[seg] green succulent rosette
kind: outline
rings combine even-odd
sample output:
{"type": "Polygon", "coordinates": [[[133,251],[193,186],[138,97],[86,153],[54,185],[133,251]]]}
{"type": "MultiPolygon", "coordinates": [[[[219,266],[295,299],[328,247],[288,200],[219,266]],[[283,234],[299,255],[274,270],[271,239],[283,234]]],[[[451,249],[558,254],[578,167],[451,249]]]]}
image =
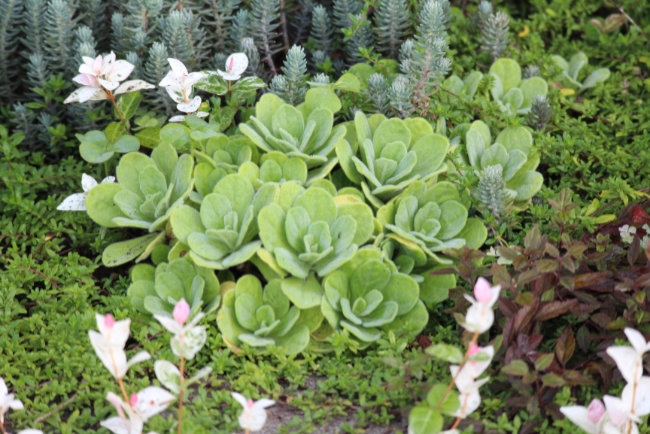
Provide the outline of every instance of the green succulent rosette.
{"type": "Polygon", "coordinates": [[[301,318],[301,310],[291,304],[290,300],[283,293],[280,280],[272,280],[263,289],[259,280],[254,275],[245,275],[238,280],[236,286],[225,292],[223,296],[223,303],[217,315],[217,324],[227,345],[235,352],[239,352],[242,344],[263,348],[274,346],[285,348],[290,355],[295,355],[303,351],[309,343],[310,337],[310,328],[301,318]]]}
{"type": "Polygon", "coordinates": [[[194,202],[199,203],[207,194],[211,193],[218,181],[228,174],[235,173],[239,170],[242,165],[253,164],[259,160],[258,151],[254,144],[246,137],[239,135],[229,137],[223,134],[219,133],[217,135],[208,139],[204,151],[195,150],[194,154],[197,159],[197,164],[194,171],[195,185],[195,190],[191,193],[190,197],[194,202]]]}
{"type": "Polygon", "coordinates": [[[117,182],[100,184],[89,192],[86,201],[88,215],[98,224],[105,227],[129,227],[147,229],[151,234],[131,240],[113,244],[104,251],[103,260],[107,266],[119,265],[139,256],[139,260],[146,258],[153,247],[164,239],[164,229],[172,212],[182,204],[193,188],[192,170],[195,165],[190,155],[179,155],[171,144],[161,144],[152,151],[151,156],[136,152],[128,153],[121,158],[116,170],[117,182]]]}
{"type": "Polygon", "coordinates": [[[586,54],[582,52],[578,52],[571,57],[568,61],[560,55],[552,55],[551,60],[559,67],[562,72],[562,79],[566,82],[573,88],[581,92],[589,88],[591,88],[608,79],[612,72],[607,68],[599,68],[590,73],[582,82],[578,79],[582,70],[588,63],[588,58],[586,54]]]}
{"type": "Polygon", "coordinates": [[[248,178],[238,174],[230,174],[222,178],[215,186],[213,192],[204,197],[199,210],[187,205],[180,206],[171,216],[171,227],[178,240],[190,249],[189,256],[198,266],[222,270],[242,263],[248,260],[255,254],[261,243],[257,238],[257,217],[259,210],[272,200],[276,189],[274,185],[268,184],[256,191],[248,178]]]}
{"type": "Polygon", "coordinates": [[[349,140],[340,141],[336,149],[341,166],[348,179],[356,185],[360,185],[369,202],[378,208],[397,195],[416,180],[430,181],[447,168],[444,163],[450,145],[447,137],[434,133],[432,127],[424,118],[411,118],[403,120],[396,118],[387,119],[382,115],[374,115],[369,118],[359,110],[355,115],[354,124],[354,134],[350,133],[346,136],[349,140]]]}
{"type": "Polygon", "coordinates": [[[481,174],[487,167],[498,165],[502,167],[502,172],[507,191],[518,207],[522,208],[540,190],[543,183],[543,175],[535,170],[540,162],[539,154],[533,147],[533,136],[526,127],[509,127],[500,132],[493,145],[489,127],[481,121],[474,121],[466,134],[466,147],[469,163],[477,174],[481,174]]]}
{"type": "Polygon", "coordinates": [[[483,78],[483,74],[479,71],[472,71],[463,79],[455,75],[452,75],[443,82],[443,87],[457,95],[472,98],[475,96],[480,83],[483,78]]]}
{"type": "Polygon", "coordinates": [[[308,177],[308,171],[307,164],[301,159],[297,157],[288,157],[284,154],[278,151],[274,151],[262,155],[259,166],[251,161],[242,164],[237,172],[247,177],[253,184],[257,188],[266,183],[273,183],[278,184],[291,181],[294,181],[302,185],[306,184],[308,177]]]}
{"type": "Polygon", "coordinates": [[[359,246],[365,243],[372,235],[374,228],[372,210],[357,197],[352,195],[334,196],[335,192],[326,189],[328,184],[321,183],[322,187],[313,186],[306,189],[295,182],[290,182],[280,185],[274,201],[261,210],[258,217],[259,234],[264,247],[258,254],[267,269],[272,270],[280,277],[288,273],[300,279],[306,279],[313,271],[321,278],[334,270],[352,257],[359,246]]]}
{"type": "Polygon", "coordinates": [[[546,97],[548,90],[548,86],[545,80],[540,77],[533,77],[521,80],[521,69],[518,63],[512,59],[502,58],[495,61],[490,68],[489,73],[494,79],[494,83],[491,92],[494,99],[498,104],[502,111],[511,115],[528,113],[537,97],[546,97]]]}
{"type": "Polygon", "coordinates": [[[334,127],[334,114],[340,110],[341,104],[335,93],[330,89],[323,87],[310,89],[306,94],[304,103],[295,108],[270,92],[262,96],[255,107],[255,115],[250,117],[249,121],[239,126],[241,132],[246,136],[261,150],[265,152],[279,151],[290,157],[302,158],[309,168],[308,182],[325,177],[337,163],[334,148],[346,133],[345,127],[341,125],[334,127]]]}
{"type": "Polygon", "coordinates": [[[213,271],[196,265],[187,257],[173,259],[168,263],[160,263],[157,267],[147,264],[138,264],[131,271],[131,278],[132,282],[127,291],[132,304],[137,308],[155,315],[161,315],[170,317],[177,302],[183,299],[190,305],[190,315],[193,316],[201,311],[208,313],[214,310],[218,307],[220,299],[220,286],[218,278],[213,271]]]}
{"type": "Polygon", "coordinates": [[[410,272],[414,269],[430,266],[434,264],[452,264],[451,260],[440,254],[445,249],[462,247],[479,248],[487,238],[487,230],[479,219],[469,217],[468,206],[462,201],[458,190],[451,182],[443,181],[430,186],[419,180],[410,186],[401,194],[378,210],[377,218],[387,235],[382,247],[392,258],[397,247],[402,257],[396,259],[401,269],[410,272]]]}
{"type": "Polygon", "coordinates": [[[321,309],[326,320],[333,330],[346,330],[363,344],[369,344],[377,340],[388,331],[392,331],[395,335],[413,337],[423,330],[429,320],[426,308],[420,299],[418,283],[409,275],[398,272],[394,264],[387,260],[381,251],[374,247],[366,247],[359,250],[351,260],[325,278],[323,283],[325,294],[322,298],[321,309]]]}

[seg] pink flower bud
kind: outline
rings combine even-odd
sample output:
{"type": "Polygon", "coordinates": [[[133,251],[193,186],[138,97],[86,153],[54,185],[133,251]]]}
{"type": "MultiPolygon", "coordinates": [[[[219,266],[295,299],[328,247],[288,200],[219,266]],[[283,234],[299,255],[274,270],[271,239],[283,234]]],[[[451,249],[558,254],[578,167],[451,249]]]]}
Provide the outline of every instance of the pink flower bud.
{"type": "Polygon", "coordinates": [[[468,350],[468,357],[471,357],[479,352],[481,349],[478,345],[472,342],[468,350]]]}
{"type": "Polygon", "coordinates": [[[587,417],[592,423],[597,424],[603,416],[605,412],[605,408],[602,402],[598,399],[593,399],[589,405],[587,411],[587,417]]]}
{"type": "Polygon", "coordinates": [[[247,406],[250,410],[251,409],[254,407],[254,403],[253,399],[249,399],[247,402],[247,406]]]}
{"type": "Polygon", "coordinates": [[[474,294],[477,301],[481,303],[489,303],[492,297],[490,284],[485,278],[479,277],[475,285],[474,290],[474,294]]]}
{"type": "Polygon", "coordinates": [[[132,407],[136,405],[138,401],[138,397],[136,393],[133,393],[130,398],[130,404],[132,407]]]}
{"type": "Polygon", "coordinates": [[[179,324],[183,324],[187,321],[190,312],[190,308],[187,302],[182,298],[175,306],[173,310],[173,317],[179,324]]]}
{"type": "Polygon", "coordinates": [[[104,318],[104,326],[109,329],[113,327],[115,323],[115,320],[113,316],[109,313],[110,314],[106,314],[104,318]]]}

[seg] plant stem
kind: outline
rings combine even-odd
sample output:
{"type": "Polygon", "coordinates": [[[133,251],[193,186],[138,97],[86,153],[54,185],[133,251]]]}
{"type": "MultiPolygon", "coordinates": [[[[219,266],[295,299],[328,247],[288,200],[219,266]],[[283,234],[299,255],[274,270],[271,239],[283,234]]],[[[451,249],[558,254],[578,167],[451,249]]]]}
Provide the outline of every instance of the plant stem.
{"type": "Polygon", "coordinates": [[[478,339],[479,333],[475,332],[472,337],[470,344],[464,356],[462,363],[461,363],[457,372],[448,386],[438,404],[435,409],[439,410],[444,402],[448,395],[451,391],[457,379],[463,368],[469,359],[469,352],[472,344],[476,344],[478,339]]]}
{"type": "Polygon", "coordinates": [[[2,434],[6,434],[6,431],[4,426],[2,422],[0,422],[0,430],[2,434]]]}
{"type": "Polygon", "coordinates": [[[182,417],[183,403],[184,391],[183,387],[184,379],[184,363],[185,359],[181,355],[180,360],[180,366],[179,389],[179,398],[178,421],[178,426],[177,433],[180,434],[182,433],[182,417]]]}
{"type": "Polygon", "coordinates": [[[130,400],[126,391],[122,378],[118,378],[117,381],[119,385],[126,403],[130,406],[130,400]]]}
{"type": "Polygon", "coordinates": [[[127,126],[126,121],[123,116],[118,106],[117,106],[115,97],[111,91],[104,89],[104,91],[107,96],[109,100],[113,105],[127,133],[131,135],[132,134],[130,130],[127,126]]]}

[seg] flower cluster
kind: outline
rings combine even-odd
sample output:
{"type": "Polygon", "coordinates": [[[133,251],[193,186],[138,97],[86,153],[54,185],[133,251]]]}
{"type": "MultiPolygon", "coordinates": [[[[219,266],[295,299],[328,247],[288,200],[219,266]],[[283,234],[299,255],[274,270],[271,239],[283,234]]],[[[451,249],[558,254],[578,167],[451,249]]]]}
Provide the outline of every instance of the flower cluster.
{"type": "Polygon", "coordinates": [[[117,395],[112,392],[108,392],[106,399],[115,406],[119,416],[112,417],[99,424],[115,434],[138,434],[142,433],[145,422],[153,416],[165,410],[169,403],[174,400],[174,396],[165,390],[159,387],[150,386],[137,393],[132,393],[127,404],[117,395]]]}
{"type": "Polygon", "coordinates": [[[464,357],[460,349],[449,345],[441,344],[434,345],[427,349],[427,353],[439,358],[455,363],[449,367],[453,380],[448,386],[440,385],[434,385],[427,397],[428,406],[420,405],[413,408],[409,416],[409,434],[427,434],[437,432],[451,434],[458,433],[457,427],[461,420],[478,409],[481,402],[479,388],[489,381],[489,377],[480,378],[488,367],[494,355],[494,347],[490,345],[482,347],[477,344],[479,335],[490,329],[494,321],[493,306],[499,298],[500,285],[493,286],[485,279],[480,276],[474,287],[474,297],[465,295],[471,304],[465,316],[458,321],[467,331],[473,333],[464,357]],[[449,430],[441,431],[443,422],[442,413],[456,418],[449,430]],[[452,392],[454,384],[459,392],[452,392]]]}
{"type": "Polygon", "coordinates": [[[650,414],[650,376],[643,376],[643,355],[650,350],[650,343],[646,341],[640,332],[631,328],[626,328],[624,332],[632,346],[612,346],[607,349],[607,353],[615,362],[627,384],[624,388],[620,397],[605,395],[602,400],[594,399],[587,408],[580,406],[569,406],[561,407],[561,412],[575,424],[589,434],[598,434],[602,433],[613,434],[639,434],[638,424],[642,417],[650,414]]]}
{"type": "Polygon", "coordinates": [[[175,397],[161,387],[148,387],[128,397],[123,380],[130,366],[136,363],[150,359],[149,352],[141,351],[128,361],[124,348],[129,336],[130,319],[116,321],[111,314],[102,315],[96,314],[97,325],[99,333],[93,330],[89,331],[91,343],[97,355],[105,366],[117,380],[123,395],[124,400],[112,392],[107,393],[107,400],[116,407],[118,416],[110,418],[99,423],[104,427],[115,434],[126,434],[141,433],[145,422],[154,415],[164,410],[175,397]]]}
{"type": "MultiPolygon", "coordinates": [[[[133,71],[134,65],[125,60],[116,60],[116,55],[112,52],[108,55],[93,58],[83,56],[84,63],[79,67],[80,74],[72,79],[83,86],[74,91],[63,103],[70,103],[75,102],[82,103],[87,101],[109,99],[115,104],[115,96],[143,89],[153,89],[155,86],[142,80],[129,80],[121,84],[133,71]]],[[[177,109],[186,114],[193,114],[199,117],[206,117],[210,113],[200,110],[202,100],[200,96],[192,96],[194,86],[201,80],[209,76],[207,72],[188,72],[187,68],[180,60],[173,58],[167,58],[171,69],[158,85],[166,89],[169,95],[177,104],[177,109]]],[[[245,53],[234,53],[227,58],[224,71],[220,70],[216,73],[229,83],[229,90],[231,81],[238,80],[248,67],[248,59],[245,53]]],[[[185,114],[171,117],[169,122],[178,122],[185,120],[185,114]]]]}
{"type": "MultiPolygon", "coordinates": [[[[637,227],[626,224],[618,228],[621,240],[627,244],[632,244],[637,233],[637,227]]],[[[650,239],[650,225],[645,224],[641,227],[645,231],[645,235],[641,239],[640,246],[645,247],[650,239]]]]}
{"type": "Polygon", "coordinates": [[[114,96],[121,94],[143,89],[153,89],[153,85],[141,80],[130,80],[120,84],[130,75],[135,66],[125,60],[116,60],[116,55],[112,52],[104,56],[100,55],[94,58],[83,56],[84,63],[79,67],[79,74],[72,79],[82,85],[66,98],[65,103],[77,102],[81,103],[92,100],[114,99],[114,96]]]}
{"type": "Polygon", "coordinates": [[[236,392],[231,392],[233,398],[241,404],[243,408],[243,410],[238,419],[239,425],[247,431],[254,432],[260,431],[263,427],[267,418],[265,408],[269,407],[275,404],[275,401],[263,398],[257,401],[250,399],[247,400],[244,396],[236,392]]]}
{"type": "MultiPolygon", "coordinates": [[[[198,111],[202,101],[200,96],[192,97],[193,88],[196,83],[208,75],[202,72],[195,72],[189,73],[186,67],[180,60],[173,58],[168,58],[171,69],[159,84],[159,86],[164,87],[167,91],[169,95],[177,104],[178,110],[187,114],[194,113],[199,117],[205,117],[210,113],[203,111],[198,111]]],[[[184,120],[184,115],[171,117],[170,121],[173,122],[184,120]]]]}
{"type": "Polygon", "coordinates": [[[190,308],[187,302],[182,298],[173,309],[173,318],[160,315],[153,316],[170,332],[174,335],[170,341],[172,350],[176,356],[189,360],[193,358],[203,346],[207,338],[207,334],[205,326],[197,326],[196,324],[203,318],[204,314],[200,312],[185,326],[190,313],[190,308]]]}
{"type": "Polygon", "coordinates": [[[467,353],[469,357],[468,361],[463,365],[451,365],[450,369],[452,376],[455,380],[456,387],[460,393],[459,396],[460,406],[453,416],[463,419],[473,412],[479,407],[481,400],[479,392],[479,388],[490,379],[487,377],[477,380],[488,367],[494,354],[494,350],[493,346],[481,347],[472,342],[467,353]]]}
{"type": "Polygon", "coordinates": [[[96,313],[96,320],[99,333],[93,330],[88,331],[91,343],[96,353],[104,365],[118,382],[122,380],[130,367],[136,363],[150,359],[149,353],[145,351],[138,352],[131,360],[127,361],[127,357],[125,352],[124,347],[129,336],[130,323],[130,319],[115,321],[114,317],[110,314],[102,315],[96,313]]]}
{"type": "Polygon", "coordinates": [[[498,299],[500,290],[500,285],[491,287],[488,281],[482,277],[477,280],[474,289],[474,297],[467,295],[464,296],[472,304],[467,312],[464,320],[461,324],[467,331],[479,334],[483,333],[491,327],[494,321],[494,314],[492,308],[498,299]]]}

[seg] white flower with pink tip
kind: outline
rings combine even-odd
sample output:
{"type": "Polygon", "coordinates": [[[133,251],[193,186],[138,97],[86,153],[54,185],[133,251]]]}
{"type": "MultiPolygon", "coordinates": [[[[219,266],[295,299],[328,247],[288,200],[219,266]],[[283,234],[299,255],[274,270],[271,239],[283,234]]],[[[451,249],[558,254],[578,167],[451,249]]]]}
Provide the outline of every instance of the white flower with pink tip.
{"type": "Polygon", "coordinates": [[[612,433],[638,434],[639,430],[637,424],[641,422],[643,417],[650,414],[650,376],[643,376],[643,355],[650,350],[650,345],[639,331],[627,327],[624,332],[632,346],[615,346],[607,348],[607,354],[615,361],[620,372],[627,383],[623,390],[620,398],[608,395],[603,396],[604,403],[596,399],[591,402],[588,408],[581,406],[571,406],[561,407],[561,412],[574,423],[589,434],[612,433]]]}
{"type": "MultiPolygon", "coordinates": [[[[85,200],[90,190],[98,185],[97,181],[92,176],[83,173],[81,183],[83,191],[82,193],[75,193],[65,198],[62,203],[57,206],[57,210],[64,211],[86,211],[85,200]]],[[[115,183],[115,176],[108,176],[101,181],[101,183],[115,183]]]]}
{"type": "Polygon", "coordinates": [[[123,81],[130,75],[134,68],[134,65],[125,60],[117,60],[115,55],[112,51],[110,54],[93,58],[85,56],[82,57],[84,63],[79,66],[79,74],[72,79],[83,86],[74,91],[63,103],[77,102],[82,103],[91,100],[98,100],[109,99],[109,91],[113,95],[117,95],[143,89],[151,89],[155,87],[151,84],[141,80],[130,80],[120,84],[123,81]]]}
{"type": "MultiPolygon", "coordinates": [[[[209,114],[203,111],[197,112],[201,104],[201,97],[198,96],[192,97],[193,88],[195,84],[208,75],[202,72],[188,72],[187,68],[180,60],[173,58],[168,58],[171,69],[159,84],[159,86],[164,87],[170,96],[177,104],[178,110],[187,114],[194,113],[199,117],[204,117],[209,114]]],[[[180,121],[184,119],[184,116],[175,116],[169,121],[180,121]]]]}
{"type": "Polygon", "coordinates": [[[150,418],[166,409],[169,404],[176,398],[163,388],[151,386],[144,389],[136,394],[132,394],[127,405],[118,395],[108,391],[106,399],[115,406],[118,413],[118,417],[113,417],[101,422],[100,425],[106,428],[114,434],[141,434],[145,423],[150,418]]]}
{"type": "Polygon", "coordinates": [[[477,379],[488,367],[494,354],[494,350],[493,346],[481,347],[472,342],[467,354],[468,359],[462,367],[458,365],[451,365],[450,370],[456,386],[459,391],[459,399],[460,405],[457,411],[453,415],[457,417],[464,418],[479,407],[481,400],[479,392],[479,388],[489,380],[489,377],[478,380],[477,379]]]}
{"type": "Polygon", "coordinates": [[[498,299],[500,290],[500,285],[490,286],[489,282],[481,276],[477,281],[474,288],[474,297],[467,295],[464,296],[471,303],[464,320],[461,324],[466,330],[476,333],[483,333],[491,327],[494,321],[494,315],[492,308],[498,299]]]}
{"type": "Polygon", "coordinates": [[[234,399],[238,401],[242,406],[243,410],[238,419],[240,426],[246,430],[253,432],[260,431],[266,422],[267,417],[265,409],[275,404],[275,401],[268,399],[261,399],[257,401],[253,401],[252,399],[246,399],[244,396],[237,392],[231,392],[234,399]]]}
{"type": "Polygon", "coordinates": [[[226,71],[218,70],[218,74],[225,80],[230,81],[240,80],[242,74],[244,73],[248,66],[248,59],[245,53],[241,52],[230,54],[225,63],[226,71]]]}
{"type": "Polygon", "coordinates": [[[195,325],[203,318],[204,314],[200,312],[186,325],[190,312],[190,308],[187,302],[182,298],[175,306],[173,312],[173,318],[160,315],[153,315],[169,332],[174,334],[170,342],[174,354],[185,359],[192,359],[203,346],[207,338],[207,333],[204,326],[195,325]]]}
{"type": "Polygon", "coordinates": [[[125,352],[124,347],[129,336],[130,319],[119,321],[115,321],[114,317],[110,314],[104,315],[96,314],[97,325],[99,333],[90,329],[89,333],[90,341],[96,353],[104,365],[116,379],[120,379],[124,377],[130,367],[136,363],[147,360],[151,357],[148,352],[144,351],[137,353],[132,359],[127,361],[127,357],[125,352]]]}

